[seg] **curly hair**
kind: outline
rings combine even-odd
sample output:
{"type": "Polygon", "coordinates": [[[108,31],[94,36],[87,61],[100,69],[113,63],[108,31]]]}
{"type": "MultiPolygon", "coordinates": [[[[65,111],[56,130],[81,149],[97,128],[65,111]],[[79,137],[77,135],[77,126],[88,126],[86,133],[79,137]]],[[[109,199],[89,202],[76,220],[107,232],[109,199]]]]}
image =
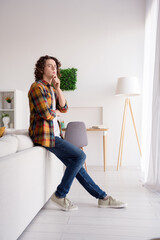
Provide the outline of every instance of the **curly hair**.
{"type": "Polygon", "coordinates": [[[56,58],[51,56],[46,55],[41,57],[40,57],[36,64],[35,65],[34,73],[35,77],[35,81],[37,81],[43,79],[44,68],[45,66],[46,60],[51,59],[53,59],[55,61],[57,68],[57,75],[59,79],[61,77],[60,70],[61,65],[60,61],[56,58]]]}

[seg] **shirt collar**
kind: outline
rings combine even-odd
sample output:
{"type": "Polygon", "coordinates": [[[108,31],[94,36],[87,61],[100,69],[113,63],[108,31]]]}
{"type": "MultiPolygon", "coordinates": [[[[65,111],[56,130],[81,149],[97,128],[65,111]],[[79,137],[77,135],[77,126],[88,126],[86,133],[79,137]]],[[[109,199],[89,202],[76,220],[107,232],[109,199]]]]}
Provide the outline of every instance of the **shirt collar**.
{"type": "Polygon", "coordinates": [[[49,87],[51,86],[47,81],[43,80],[38,80],[41,82],[46,86],[49,87]]]}
{"type": "Polygon", "coordinates": [[[48,83],[47,81],[43,80],[38,80],[41,82],[46,86],[50,88],[51,86],[53,90],[55,93],[56,91],[53,85],[48,83]]]}

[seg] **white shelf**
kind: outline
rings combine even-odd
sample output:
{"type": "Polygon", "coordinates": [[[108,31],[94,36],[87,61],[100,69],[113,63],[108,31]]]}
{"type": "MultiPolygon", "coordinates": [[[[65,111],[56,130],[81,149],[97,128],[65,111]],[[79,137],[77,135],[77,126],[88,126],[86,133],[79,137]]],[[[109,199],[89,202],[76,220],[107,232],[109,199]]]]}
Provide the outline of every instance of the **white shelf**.
{"type": "MultiPolygon", "coordinates": [[[[25,113],[25,109],[24,98],[26,98],[25,93],[19,90],[12,89],[5,89],[7,90],[0,89],[0,117],[2,113],[8,113],[10,118],[9,127],[10,130],[11,128],[11,127],[15,129],[21,129],[25,128],[25,122],[23,116],[24,118],[25,113]],[[9,96],[14,99],[12,99],[11,108],[8,108],[7,104],[6,106],[6,102],[5,98],[8,96],[9,96]]],[[[0,120],[0,127],[4,125],[3,124],[1,117],[0,120]]]]}
{"type": "Polygon", "coordinates": [[[0,111],[14,111],[14,109],[0,109],[0,111]]]}

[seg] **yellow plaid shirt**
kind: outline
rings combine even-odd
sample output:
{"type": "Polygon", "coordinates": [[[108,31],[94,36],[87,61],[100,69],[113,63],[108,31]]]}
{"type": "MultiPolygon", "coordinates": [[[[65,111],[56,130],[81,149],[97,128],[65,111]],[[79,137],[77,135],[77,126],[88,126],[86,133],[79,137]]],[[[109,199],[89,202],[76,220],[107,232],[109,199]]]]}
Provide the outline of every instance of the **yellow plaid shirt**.
{"type": "MultiPolygon", "coordinates": [[[[52,109],[53,102],[53,98],[51,89],[52,87],[55,94],[56,104],[56,109],[57,109],[61,112],[66,112],[68,108],[67,101],[64,107],[61,107],[59,104],[58,97],[54,88],[47,83],[47,82],[43,80],[39,80],[37,81],[36,81],[32,84],[28,93],[29,102],[30,110],[30,121],[29,134],[32,139],[34,143],[37,143],[43,146],[50,147],[54,147],[55,145],[54,127],[53,120],[56,115],[55,110],[52,109]]],[[[62,135],[62,130],[61,132],[61,137],[62,135]]]]}

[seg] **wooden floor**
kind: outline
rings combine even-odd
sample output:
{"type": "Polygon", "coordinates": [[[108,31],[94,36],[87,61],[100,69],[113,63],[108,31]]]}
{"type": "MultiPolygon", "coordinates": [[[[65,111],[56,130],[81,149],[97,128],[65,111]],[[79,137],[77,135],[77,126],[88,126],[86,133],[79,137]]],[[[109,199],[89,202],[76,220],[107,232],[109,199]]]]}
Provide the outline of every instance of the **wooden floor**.
{"type": "Polygon", "coordinates": [[[88,171],[97,184],[103,189],[107,191],[108,194],[120,200],[128,202],[128,207],[125,209],[105,209],[97,207],[97,201],[84,190],[79,183],[75,180],[67,197],[79,206],[79,210],[72,212],[64,212],[60,210],[49,200],[25,230],[18,240],[100,240],[104,239],[113,240],[147,240],[160,237],[160,196],[149,191],[144,187],[143,187],[139,181],[139,171],[134,169],[129,169],[122,167],[118,172],[112,168],[108,169],[104,174],[102,167],[88,167],[88,171]]]}

